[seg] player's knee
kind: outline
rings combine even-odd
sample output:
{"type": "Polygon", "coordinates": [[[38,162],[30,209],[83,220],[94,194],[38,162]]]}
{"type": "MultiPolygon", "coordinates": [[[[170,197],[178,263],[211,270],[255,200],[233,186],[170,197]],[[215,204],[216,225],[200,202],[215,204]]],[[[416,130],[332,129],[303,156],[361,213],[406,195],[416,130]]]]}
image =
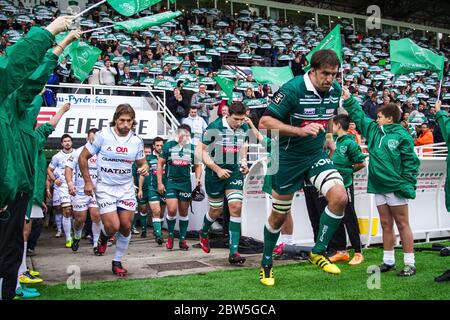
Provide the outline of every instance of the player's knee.
{"type": "Polygon", "coordinates": [[[347,205],[348,201],[348,196],[346,192],[344,187],[339,185],[335,185],[329,192],[328,195],[328,202],[334,206],[340,208],[344,210],[347,205]]]}
{"type": "Polygon", "coordinates": [[[243,196],[242,192],[230,192],[227,196],[228,207],[231,213],[240,213],[242,206],[243,196]]]}
{"type": "Polygon", "coordinates": [[[217,212],[221,212],[222,208],[223,208],[223,203],[224,203],[223,199],[215,200],[209,199],[208,201],[209,203],[210,211],[217,212]]]}

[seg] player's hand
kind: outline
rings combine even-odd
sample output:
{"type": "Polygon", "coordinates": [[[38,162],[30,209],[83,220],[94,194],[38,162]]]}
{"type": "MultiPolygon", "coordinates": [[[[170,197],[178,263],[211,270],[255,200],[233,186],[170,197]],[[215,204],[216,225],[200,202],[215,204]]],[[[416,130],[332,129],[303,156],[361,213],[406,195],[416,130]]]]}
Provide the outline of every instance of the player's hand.
{"type": "Polygon", "coordinates": [[[158,184],[158,192],[160,195],[164,195],[166,191],[164,184],[158,184]]]}
{"type": "Polygon", "coordinates": [[[138,199],[142,199],[143,197],[143,191],[141,190],[139,190],[137,194],[138,199]]]}
{"type": "Polygon", "coordinates": [[[68,185],[68,190],[70,195],[75,196],[76,194],[76,190],[74,185],[73,182],[69,184],[68,185]]]}
{"type": "Polygon", "coordinates": [[[436,100],[435,107],[436,112],[441,111],[442,102],[439,100],[437,102],[436,100]]]}
{"type": "Polygon", "coordinates": [[[76,30],[72,30],[64,39],[62,45],[64,47],[68,45],[74,41],[80,38],[82,34],[81,30],[77,29],[76,30]]]}
{"type": "Polygon", "coordinates": [[[85,182],[84,191],[84,193],[88,196],[94,196],[95,192],[94,187],[92,183],[93,182],[85,182]]]}
{"type": "Polygon", "coordinates": [[[69,103],[65,103],[61,108],[62,112],[65,113],[70,110],[71,104],[69,103]]]}
{"type": "Polygon", "coordinates": [[[61,16],[57,18],[46,27],[46,31],[47,30],[54,35],[56,35],[64,31],[68,30],[68,29],[71,24],[73,20],[73,16],[61,16]]]}
{"type": "Polygon", "coordinates": [[[42,202],[41,207],[43,211],[43,213],[47,213],[48,209],[45,202],[42,202]]]}
{"type": "Polygon", "coordinates": [[[310,135],[314,137],[318,137],[317,136],[321,131],[325,132],[323,126],[317,123],[312,123],[308,124],[304,127],[299,129],[302,131],[300,132],[299,136],[304,137],[310,135]]]}
{"type": "Polygon", "coordinates": [[[197,179],[196,182],[196,186],[201,186],[202,184],[201,179],[197,179]]]}
{"type": "Polygon", "coordinates": [[[49,200],[53,199],[52,198],[52,194],[48,188],[46,191],[46,195],[49,200]]]}
{"type": "Polygon", "coordinates": [[[149,166],[146,164],[142,166],[137,169],[137,173],[140,175],[144,176],[148,176],[149,175],[148,170],[149,170],[149,166]]]}
{"type": "Polygon", "coordinates": [[[344,101],[350,98],[351,96],[350,92],[348,88],[349,87],[344,86],[343,88],[342,86],[342,98],[344,101]]]}
{"type": "Polygon", "coordinates": [[[228,179],[231,175],[232,171],[231,171],[227,169],[223,169],[221,168],[216,172],[219,178],[223,180],[228,179]]]}
{"type": "Polygon", "coordinates": [[[58,187],[62,185],[63,183],[63,181],[62,180],[58,178],[59,179],[56,179],[54,183],[56,183],[54,184],[58,186],[58,187]]]}

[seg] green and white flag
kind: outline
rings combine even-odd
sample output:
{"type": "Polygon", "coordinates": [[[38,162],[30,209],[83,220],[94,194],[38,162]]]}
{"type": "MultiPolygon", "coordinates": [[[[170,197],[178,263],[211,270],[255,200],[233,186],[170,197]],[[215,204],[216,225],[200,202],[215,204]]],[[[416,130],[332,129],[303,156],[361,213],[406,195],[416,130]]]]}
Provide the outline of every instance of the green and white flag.
{"type": "Polygon", "coordinates": [[[244,91],[249,88],[255,91],[258,89],[258,83],[254,82],[242,81],[238,81],[237,90],[242,90],[244,91]]]}
{"type": "Polygon", "coordinates": [[[438,73],[438,79],[441,80],[443,76],[445,56],[436,54],[429,50],[421,47],[408,38],[398,40],[390,40],[390,47],[391,73],[397,75],[410,73],[423,70],[428,70],[438,73]]]}
{"type": "Polygon", "coordinates": [[[253,78],[258,82],[264,84],[273,84],[281,86],[293,78],[294,78],[291,68],[288,66],[284,67],[251,67],[252,72],[253,74],[253,78]]]}
{"type": "Polygon", "coordinates": [[[249,107],[250,109],[255,108],[263,108],[267,107],[268,103],[268,100],[265,98],[262,98],[258,99],[245,99],[243,100],[243,104],[249,107]]]}
{"type": "MultiPolygon", "coordinates": [[[[330,49],[334,51],[337,55],[340,62],[342,65],[342,48],[340,27],[339,23],[319,44],[319,45],[312,50],[305,58],[310,63],[312,57],[314,53],[320,50],[326,49],[330,49]]],[[[310,65],[303,68],[306,72],[310,70],[310,65]]]]}
{"type": "Polygon", "coordinates": [[[148,8],[149,7],[162,1],[160,0],[107,0],[107,1],[114,9],[114,10],[123,15],[128,17],[133,15],[148,8]]]}
{"type": "Polygon", "coordinates": [[[224,77],[219,76],[215,76],[214,79],[221,88],[225,93],[228,99],[228,105],[230,105],[232,104],[233,96],[233,90],[235,85],[233,80],[228,79],[224,77]]]}
{"type": "Polygon", "coordinates": [[[168,11],[163,13],[152,15],[137,19],[114,23],[114,29],[121,30],[126,30],[131,33],[137,31],[145,29],[153,26],[157,26],[174,19],[182,14],[180,11],[172,12],[173,11],[168,11]]]}
{"type": "Polygon", "coordinates": [[[200,83],[196,81],[185,81],[183,84],[183,89],[186,90],[197,92],[199,91],[199,87],[200,83]]]}
{"type": "Polygon", "coordinates": [[[82,82],[88,77],[99,57],[102,51],[95,47],[91,46],[84,42],[77,41],[75,45],[71,46],[69,54],[72,60],[72,68],[74,76],[82,82]]]}
{"type": "Polygon", "coordinates": [[[154,89],[166,90],[170,90],[172,91],[176,88],[176,84],[177,83],[164,80],[155,80],[154,85],[154,89]]]}

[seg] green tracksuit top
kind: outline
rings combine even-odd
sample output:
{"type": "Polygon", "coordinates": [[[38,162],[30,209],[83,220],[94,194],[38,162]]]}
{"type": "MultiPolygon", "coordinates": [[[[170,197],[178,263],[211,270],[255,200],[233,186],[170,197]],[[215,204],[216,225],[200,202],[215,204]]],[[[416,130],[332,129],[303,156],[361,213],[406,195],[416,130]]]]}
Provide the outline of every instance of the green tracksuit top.
{"type": "MultiPolygon", "coordinates": [[[[448,115],[445,111],[441,110],[435,114],[435,118],[442,132],[442,134],[448,148],[450,141],[450,119],[448,115]]],[[[447,211],[450,212],[450,174],[449,157],[449,153],[446,160],[447,164],[447,172],[445,186],[445,202],[447,211]]]]}
{"type": "Polygon", "coordinates": [[[0,59],[0,149],[4,152],[0,160],[0,207],[3,207],[13,200],[18,190],[19,176],[17,172],[17,163],[18,159],[17,152],[18,147],[14,138],[18,133],[18,122],[11,119],[16,119],[14,113],[10,110],[16,108],[16,100],[10,98],[10,95],[20,88],[25,80],[32,74],[41,63],[46,52],[51,46],[54,40],[54,36],[46,30],[38,27],[33,27],[24,38],[20,40],[14,45],[7,48],[5,54],[0,59]]]}
{"type": "Polygon", "coordinates": [[[344,186],[347,188],[353,184],[353,165],[357,163],[361,163],[365,161],[365,156],[362,152],[360,146],[356,142],[355,137],[351,134],[344,134],[336,139],[336,149],[331,158],[336,168],[342,176],[344,182],[344,186]]]}
{"type": "Polygon", "coordinates": [[[370,156],[369,160],[368,192],[377,194],[394,193],[398,196],[409,199],[414,199],[416,195],[417,176],[420,162],[414,150],[414,144],[412,139],[408,132],[399,124],[392,124],[380,126],[365,114],[358,102],[352,97],[344,101],[344,107],[348,112],[350,117],[354,122],[362,134],[367,140],[367,144],[370,156]]]}

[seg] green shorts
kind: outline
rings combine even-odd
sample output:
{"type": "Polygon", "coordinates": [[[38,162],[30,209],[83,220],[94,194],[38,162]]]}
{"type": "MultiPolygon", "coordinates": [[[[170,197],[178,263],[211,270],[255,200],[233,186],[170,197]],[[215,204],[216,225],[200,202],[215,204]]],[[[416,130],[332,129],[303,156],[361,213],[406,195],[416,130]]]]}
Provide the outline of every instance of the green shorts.
{"type": "Polygon", "coordinates": [[[149,203],[150,202],[154,202],[158,201],[162,204],[165,204],[165,197],[160,194],[155,188],[150,188],[148,194],[149,203]]]}
{"type": "Polygon", "coordinates": [[[284,195],[294,193],[303,188],[306,179],[313,177],[326,170],[335,169],[332,161],[328,156],[325,151],[322,151],[317,154],[294,159],[284,159],[280,153],[278,172],[272,176],[272,188],[277,194],[284,195]]]}
{"type": "Polygon", "coordinates": [[[165,185],[166,192],[165,195],[166,199],[177,199],[181,201],[185,201],[187,202],[191,201],[191,196],[192,190],[191,181],[180,182],[170,181],[169,179],[165,185]]]}
{"type": "Polygon", "coordinates": [[[208,168],[206,168],[205,173],[205,190],[208,196],[213,199],[220,198],[224,198],[225,194],[225,190],[243,190],[244,177],[239,170],[234,170],[231,175],[228,179],[220,179],[215,172],[208,168]]]}

